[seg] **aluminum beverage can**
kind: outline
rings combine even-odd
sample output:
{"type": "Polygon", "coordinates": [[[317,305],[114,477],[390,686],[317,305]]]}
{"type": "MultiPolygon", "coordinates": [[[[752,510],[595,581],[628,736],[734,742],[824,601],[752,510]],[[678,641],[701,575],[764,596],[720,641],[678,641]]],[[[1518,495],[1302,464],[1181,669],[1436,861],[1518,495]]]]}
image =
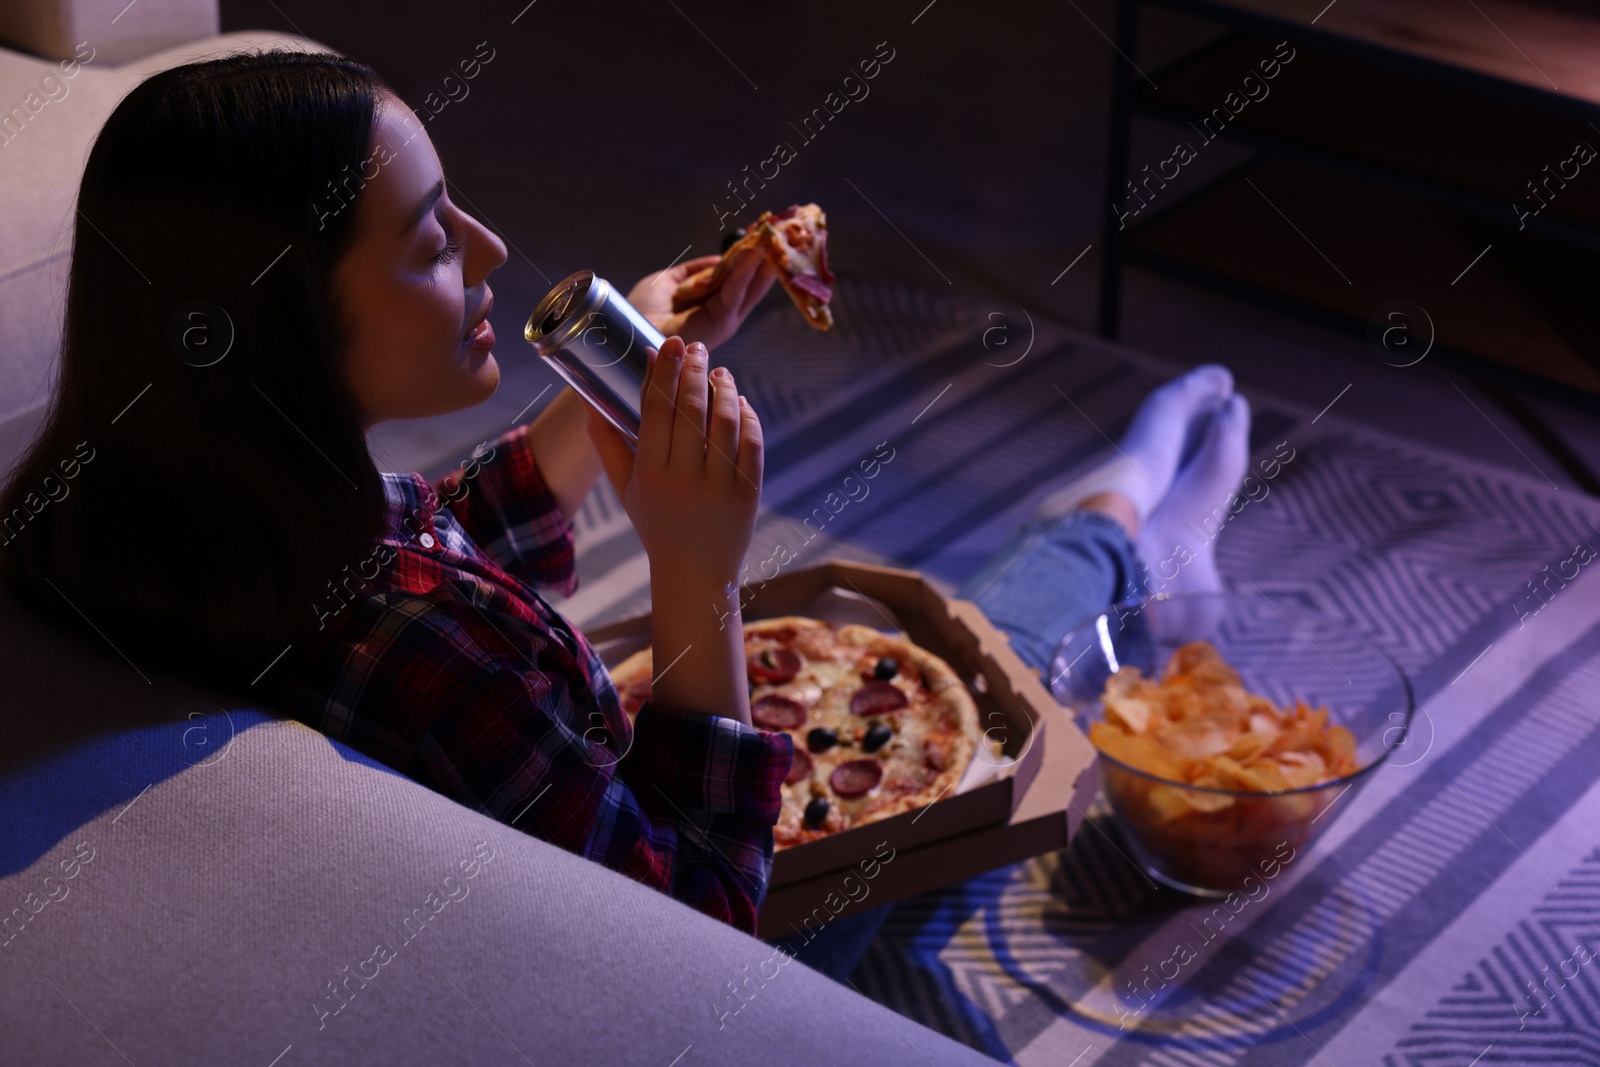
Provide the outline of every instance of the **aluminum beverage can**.
{"type": "Polygon", "coordinates": [[[659,349],[665,338],[612,284],[587,269],[571,275],[558,284],[539,302],[525,326],[525,338],[562,378],[632,442],[637,443],[640,422],[642,389],[649,347],[659,349]]]}

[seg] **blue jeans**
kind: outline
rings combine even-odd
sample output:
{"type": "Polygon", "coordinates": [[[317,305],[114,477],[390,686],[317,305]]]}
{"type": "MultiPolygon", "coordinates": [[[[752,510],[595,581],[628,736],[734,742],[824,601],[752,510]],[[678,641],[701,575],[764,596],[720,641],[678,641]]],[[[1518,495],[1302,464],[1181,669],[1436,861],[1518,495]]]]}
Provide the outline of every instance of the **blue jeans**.
{"type": "MultiPolygon", "coordinates": [[[[1142,569],[1134,545],[1121,525],[1098,512],[1076,511],[1059,518],[1029,520],[958,589],[956,597],[973,601],[997,627],[1007,633],[1019,659],[1048,679],[1049,663],[1062,636],[1073,626],[1114,603],[1140,593],[1136,577],[1142,569]]],[[[846,978],[866,951],[892,906],[886,904],[844,916],[807,934],[799,933],[769,940],[809,966],[841,981],[846,978]]]]}

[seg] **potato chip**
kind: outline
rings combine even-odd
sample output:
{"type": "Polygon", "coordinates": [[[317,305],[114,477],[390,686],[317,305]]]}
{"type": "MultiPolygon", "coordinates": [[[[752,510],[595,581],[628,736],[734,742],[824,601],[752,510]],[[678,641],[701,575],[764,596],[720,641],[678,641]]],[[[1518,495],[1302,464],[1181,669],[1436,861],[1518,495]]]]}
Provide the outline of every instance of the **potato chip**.
{"type": "Polygon", "coordinates": [[[1229,748],[1226,753],[1229,757],[1243,761],[1247,761],[1261,754],[1271,742],[1275,735],[1269,735],[1254,730],[1239,737],[1229,748]]]}
{"type": "Polygon", "coordinates": [[[1142,733],[1147,729],[1152,713],[1149,703],[1136,697],[1106,695],[1104,699],[1107,720],[1124,726],[1132,733],[1142,733]]]}
{"type": "Polygon", "coordinates": [[[1336,725],[1329,729],[1322,739],[1320,750],[1332,776],[1342,776],[1354,772],[1358,766],[1355,738],[1348,728],[1336,725]]]}
{"type": "Polygon", "coordinates": [[[1168,682],[1186,679],[1192,684],[1238,686],[1239,677],[1209,642],[1195,641],[1180,647],[1169,660],[1163,673],[1163,680],[1168,682]]]}
{"type": "Polygon", "coordinates": [[[1145,798],[1146,809],[1160,822],[1169,823],[1190,813],[1195,810],[1191,805],[1188,798],[1195,794],[1193,790],[1160,784],[1152,783],[1152,787],[1148,792],[1145,798]]]}
{"type": "Polygon", "coordinates": [[[1131,734],[1107,722],[1098,722],[1091,725],[1090,740],[1098,750],[1126,765],[1156,776],[1178,781],[1184,781],[1184,767],[1155,740],[1147,736],[1131,734]]]}
{"type": "Polygon", "coordinates": [[[1234,805],[1234,798],[1224,793],[1215,793],[1196,790],[1184,790],[1179,793],[1187,806],[1195,812],[1213,813],[1223,810],[1234,805]]]}
{"type": "Polygon", "coordinates": [[[1328,766],[1320,753],[1316,751],[1293,751],[1284,753],[1277,759],[1291,788],[1300,788],[1318,784],[1329,779],[1328,766]]]}

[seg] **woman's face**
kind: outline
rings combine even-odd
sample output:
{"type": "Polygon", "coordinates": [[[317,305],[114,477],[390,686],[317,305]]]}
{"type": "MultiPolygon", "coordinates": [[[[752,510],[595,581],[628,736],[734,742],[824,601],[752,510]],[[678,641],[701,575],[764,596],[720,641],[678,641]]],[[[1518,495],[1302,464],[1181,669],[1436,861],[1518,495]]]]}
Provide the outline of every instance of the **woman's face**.
{"type": "Polygon", "coordinates": [[[342,311],[354,328],[346,373],[362,414],[363,429],[388,419],[427,417],[473,406],[489,398],[497,388],[500,370],[488,347],[470,342],[468,334],[486,317],[493,298],[486,277],[507,260],[506,246],[496,235],[449,201],[436,151],[418,121],[398,98],[385,92],[380,103],[371,158],[361,169],[366,182],[356,201],[356,231],[352,247],[334,273],[342,311]]]}

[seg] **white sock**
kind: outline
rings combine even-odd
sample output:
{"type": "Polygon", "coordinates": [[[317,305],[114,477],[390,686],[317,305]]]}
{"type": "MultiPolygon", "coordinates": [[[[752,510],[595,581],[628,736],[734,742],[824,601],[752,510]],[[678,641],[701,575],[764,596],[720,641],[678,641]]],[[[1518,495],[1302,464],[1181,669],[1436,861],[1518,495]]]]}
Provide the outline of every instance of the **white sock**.
{"type": "Polygon", "coordinates": [[[1119,492],[1133,503],[1142,524],[1167,493],[1185,455],[1195,447],[1208,417],[1232,394],[1232,374],[1223,366],[1212,364],[1200,366],[1156,389],[1144,400],[1111,457],[1062,488],[1052,491],[1040,504],[1035,514],[1040,517],[1060,517],[1075,509],[1085,499],[1103,492],[1119,492]]]}
{"type": "Polygon", "coordinates": [[[1214,592],[1222,589],[1215,563],[1215,538],[1230,519],[1229,497],[1238,491],[1249,464],[1250,406],[1242,395],[1233,394],[1209,420],[1194,456],[1179,468],[1170,490],[1143,524],[1135,543],[1151,573],[1148,579],[1152,592],[1214,592]]]}

